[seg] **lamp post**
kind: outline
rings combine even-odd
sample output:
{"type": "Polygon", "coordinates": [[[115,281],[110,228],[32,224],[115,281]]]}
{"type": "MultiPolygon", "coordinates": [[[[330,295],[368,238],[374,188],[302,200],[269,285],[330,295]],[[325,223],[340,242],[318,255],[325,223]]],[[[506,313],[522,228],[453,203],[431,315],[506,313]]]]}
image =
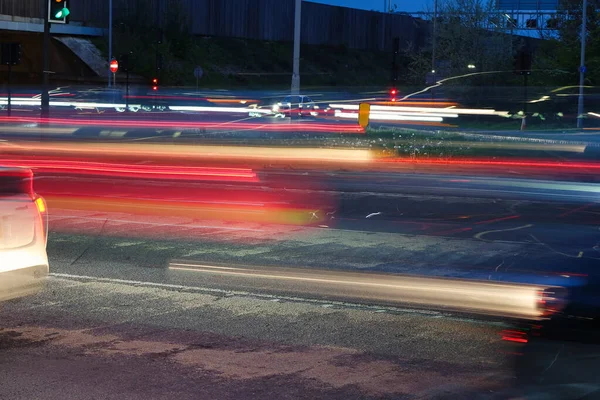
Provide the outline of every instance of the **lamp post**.
{"type": "MultiPolygon", "coordinates": [[[[113,0],[109,0],[109,34],[108,32],[109,38],[109,42],[108,57],[109,65],[110,67],[110,64],[113,59],[112,49],[112,45],[113,33],[112,34],[113,26],[113,0]]],[[[110,89],[111,85],[111,75],[112,73],[109,67],[108,74],[108,86],[110,89]]]]}
{"type": "Polygon", "coordinates": [[[433,21],[432,44],[432,56],[431,69],[433,76],[434,82],[435,84],[436,78],[435,80],[436,68],[436,57],[437,25],[438,4],[438,0],[434,0],[434,10],[433,21]]]}
{"type": "Polygon", "coordinates": [[[581,53],[580,72],[579,95],[578,107],[577,126],[579,129],[583,128],[584,106],[584,92],[585,74],[586,70],[585,65],[586,47],[587,25],[587,0],[583,0],[582,20],[581,29],[581,53]]]}
{"type": "Polygon", "coordinates": [[[296,0],[295,5],[295,14],[294,37],[293,64],[293,72],[291,86],[291,90],[292,94],[298,94],[300,89],[300,74],[299,70],[300,56],[301,26],[301,4],[302,0],[296,0]]]}

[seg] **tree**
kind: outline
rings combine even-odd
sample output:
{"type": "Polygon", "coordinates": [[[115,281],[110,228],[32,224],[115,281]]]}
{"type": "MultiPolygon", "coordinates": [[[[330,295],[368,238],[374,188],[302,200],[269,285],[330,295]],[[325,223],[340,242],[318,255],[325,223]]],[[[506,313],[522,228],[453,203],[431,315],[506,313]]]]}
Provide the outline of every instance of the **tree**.
{"type": "MultiPolygon", "coordinates": [[[[562,72],[561,84],[575,84],[578,80],[580,61],[582,6],[582,0],[561,0],[556,14],[553,19],[556,23],[557,33],[554,37],[544,41],[540,49],[538,66],[548,70],[562,72]]],[[[586,48],[587,83],[594,84],[600,81],[600,0],[588,0],[586,48]]]]}
{"type": "MultiPolygon", "coordinates": [[[[436,22],[435,43],[436,73],[451,76],[461,75],[469,72],[467,65],[475,65],[478,71],[492,71],[507,70],[511,68],[513,49],[513,40],[505,31],[500,29],[495,17],[498,13],[495,8],[495,0],[440,0],[436,22]]],[[[416,54],[413,58],[411,65],[411,75],[422,82],[425,73],[431,70],[432,47],[416,54]]],[[[486,80],[494,79],[493,75],[487,75],[486,80]]]]}

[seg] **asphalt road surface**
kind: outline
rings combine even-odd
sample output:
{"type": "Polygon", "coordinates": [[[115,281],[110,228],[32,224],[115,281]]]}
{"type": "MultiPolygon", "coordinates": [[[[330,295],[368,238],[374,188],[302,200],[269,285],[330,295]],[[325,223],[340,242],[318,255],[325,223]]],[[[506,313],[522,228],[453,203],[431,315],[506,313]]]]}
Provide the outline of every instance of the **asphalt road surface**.
{"type": "Polygon", "coordinates": [[[501,339],[516,326],[514,320],[375,300],[341,295],[293,283],[279,284],[254,273],[235,277],[172,267],[183,264],[214,268],[307,268],[339,274],[372,272],[486,280],[551,282],[566,285],[597,269],[598,215],[595,185],[537,181],[524,185],[513,179],[466,179],[462,176],[430,176],[371,174],[338,174],[300,179],[297,172],[267,173],[259,187],[201,182],[178,189],[174,182],[106,179],[84,185],[80,177],[42,175],[36,186],[47,197],[63,193],[80,200],[62,208],[50,206],[50,234],[48,246],[52,273],[44,291],[35,297],[5,304],[0,310],[0,397],[14,399],[126,398],[305,399],[429,399],[584,398],[597,392],[598,346],[594,343],[538,338],[522,344],[501,339]],[[254,202],[308,214],[303,223],[270,223],[233,217],[236,210],[218,208],[243,194],[245,201],[265,191],[271,194],[254,202]],[[220,218],[167,215],[136,208],[135,202],[177,197],[184,212],[192,199],[208,192],[220,218]],[[126,212],[103,208],[109,195],[135,206],[126,212]]]}

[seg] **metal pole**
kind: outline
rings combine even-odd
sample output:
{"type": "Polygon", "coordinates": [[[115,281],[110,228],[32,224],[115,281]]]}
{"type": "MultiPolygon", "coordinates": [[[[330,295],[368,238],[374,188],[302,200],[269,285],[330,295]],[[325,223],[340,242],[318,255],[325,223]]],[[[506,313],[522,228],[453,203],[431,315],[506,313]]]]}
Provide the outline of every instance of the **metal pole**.
{"type": "MultiPolygon", "coordinates": [[[[436,68],[436,56],[437,34],[437,24],[438,4],[438,0],[434,0],[434,10],[433,21],[432,44],[432,52],[431,71],[433,80],[433,84],[437,84],[436,73],[437,73],[436,68]]],[[[435,96],[434,89],[431,89],[431,96],[433,100],[435,96]]]]}
{"type": "Polygon", "coordinates": [[[527,124],[528,102],[528,80],[529,72],[525,70],[523,77],[524,77],[524,81],[523,83],[524,87],[523,92],[523,98],[524,105],[523,107],[524,111],[523,117],[521,123],[521,129],[522,131],[526,129],[527,124]]]}
{"type": "Polygon", "coordinates": [[[128,112],[129,108],[129,68],[127,68],[126,71],[126,92],[125,96],[126,112],[128,112]]]}
{"type": "Polygon", "coordinates": [[[293,65],[293,73],[292,77],[291,90],[292,94],[298,94],[300,90],[300,73],[299,69],[300,57],[301,26],[301,4],[302,0],[296,0],[295,5],[295,14],[294,37],[294,42],[293,65]]]}
{"type": "Polygon", "coordinates": [[[587,0],[583,0],[582,22],[581,29],[581,55],[580,72],[579,95],[578,107],[577,126],[579,129],[583,128],[584,106],[584,94],[585,72],[586,41],[587,31],[587,0]]]}
{"type": "Polygon", "coordinates": [[[41,99],[41,118],[49,118],[49,75],[50,71],[49,60],[50,34],[49,11],[49,2],[45,2],[44,11],[44,23],[43,46],[43,68],[42,73],[43,77],[41,99]]]}
{"type": "Polygon", "coordinates": [[[436,51],[437,24],[438,4],[438,0],[434,0],[434,11],[433,22],[432,45],[432,55],[431,70],[433,75],[435,80],[436,66],[436,51]]]}
{"type": "Polygon", "coordinates": [[[12,93],[11,88],[12,68],[12,64],[15,60],[14,61],[11,57],[10,62],[8,65],[8,75],[7,90],[8,94],[7,109],[7,114],[9,118],[12,114],[12,93]]]}
{"type": "MultiPolygon", "coordinates": [[[[109,34],[108,32],[109,38],[108,61],[109,65],[111,64],[110,63],[113,58],[112,50],[113,30],[113,0],[109,0],[109,34]]],[[[111,72],[109,67],[108,74],[108,86],[110,89],[111,85],[111,72]]]]}

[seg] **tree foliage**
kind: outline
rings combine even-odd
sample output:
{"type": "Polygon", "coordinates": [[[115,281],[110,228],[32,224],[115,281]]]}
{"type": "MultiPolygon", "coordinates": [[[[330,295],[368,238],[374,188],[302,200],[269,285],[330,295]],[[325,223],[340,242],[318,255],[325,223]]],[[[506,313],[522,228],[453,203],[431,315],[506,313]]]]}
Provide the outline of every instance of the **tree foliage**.
{"type": "MultiPolygon", "coordinates": [[[[545,39],[540,48],[539,57],[537,57],[536,66],[542,68],[559,72],[561,83],[576,83],[579,72],[581,42],[582,0],[560,0],[559,9],[554,18],[557,28],[556,35],[545,39]]],[[[600,0],[588,0],[587,19],[586,51],[587,83],[594,84],[600,82],[600,0]]]]}
{"type": "MultiPolygon", "coordinates": [[[[436,70],[445,75],[452,76],[460,75],[470,71],[466,67],[470,64],[476,65],[478,71],[494,71],[508,69],[511,63],[513,50],[511,37],[496,29],[497,23],[494,19],[495,0],[448,0],[439,2],[440,6],[437,12],[435,35],[435,46],[436,70]]],[[[431,69],[432,46],[416,54],[411,65],[411,75],[415,78],[422,80],[425,72],[431,69]]]]}

